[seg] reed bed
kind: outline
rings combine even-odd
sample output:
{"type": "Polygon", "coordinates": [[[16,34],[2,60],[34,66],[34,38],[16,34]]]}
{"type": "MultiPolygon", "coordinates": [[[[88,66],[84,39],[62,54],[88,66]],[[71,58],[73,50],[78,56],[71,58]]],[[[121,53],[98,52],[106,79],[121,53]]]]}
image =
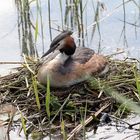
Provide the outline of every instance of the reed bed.
{"type": "Polygon", "coordinates": [[[89,80],[71,87],[67,88],[58,89],[50,88],[48,78],[48,83],[46,87],[39,84],[36,78],[37,62],[29,61],[29,60],[21,67],[17,68],[17,72],[0,78],[0,86],[1,100],[1,104],[8,103],[12,103],[18,108],[21,113],[22,126],[26,136],[34,131],[40,132],[44,135],[54,133],[61,134],[64,140],[66,138],[70,139],[82,129],[85,130],[92,127],[96,125],[103,113],[114,114],[114,113],[118,116],[122,116],[127,114],[131,110],[136,111],[131,108],[125,104],[123,100],[120,102],[118,96],[125,98],[124,100],[128,102],[130,101],[135,103],[138,108],[139,96],[139,79],[140,73],[138,69],[136,69],[136,63],[132,62],[116,60],[109,60],[110,69],[107,75],[100,77],[95,76],[90,78],[89,80]],[[117,95],[112,93],[115,91],[117,95]]]}

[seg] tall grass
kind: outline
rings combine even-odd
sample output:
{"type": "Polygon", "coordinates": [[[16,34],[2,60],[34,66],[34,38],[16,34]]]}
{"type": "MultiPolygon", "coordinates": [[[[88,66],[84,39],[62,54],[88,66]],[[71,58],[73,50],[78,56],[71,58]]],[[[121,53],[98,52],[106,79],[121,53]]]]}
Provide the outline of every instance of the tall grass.
{"type": "Polygon", "coordinates": [[[137,88],[139,95],[140,98],[140,77],[137,73],[136,68],[137,70],[136,65],[134,65],[133,70],[135,78],[137,88]]]}
{"type": "Polygon", "coordinates": [[[47,76],[47,84],[46,97],[46,111],[49,119],[50,121],[50,83],[49,76],[47,76]]]}
{"type": "Polygon", "coordinates": [[[91,38],[90,43],[93,41],[94,35],[96,31],[96,27],[99,35],[99,43],[98,52],[100,52],[101,44],[101,38],[100,27],[100,23],[98,22],[100,18],[100,3],[98,0],[96,8],[94,2],[93,3],[93,7],[95,14],[93,23],[94,22],[98,23],[94,26],[93,26],[91,38]]]}
{"type": "Polygon", "coordinates": [[[20,111],[21,119],[21,120],[23,131],[25,135],[26,137],[27,135],[26,126],[26,122],[24,117],[22,113],[20,111]]]}
{"type": "Polygon", "coordinates": [[[45,49],[44,46],[44,31],[43,20],[42,13],[41,4],[41,0],[36,0],[37,10],[37,17],[39,12],[40,19],[41,33],[42,46],[43,54],[45,49]]]}
{"type": "Polygon", "coordinates": [[[62,27],[62,30],[64,25],[62,24],[64,24],[63,21],[64,23],[63,19],[64,21],[63,12],[62,0],[59,0],[60,9],[61,13],[60,11],[61,15],[61,19],[62,27]]]}
{"type": "Polygon", "coordinates": [[[39,97],[39,94],[37,85],[37,81],[35,77],[32,75],[32,82],[34,93],[35,93],[36,101],[38,109],[39,111],[41,108],[39,97]]]}
{"type": "Polygon", "coordinates": [[[49,136],[50,140],[51,140],[51,127],[50,114],[50,83],[49,76],[47,76],[47,83],[46,96],[46,103],[45,101],[46,105],[46,110],[49,122],[49,132],[50,130],[49,136]]]}
{"type": "MultiPolygon", "coordinates": [[[[35,0],[31,1],[27,0],[15,0],[16,2],[17,7],[18,11],[18,17],[19,37],[21,45],[21,52],[26,54],[27,55],[35,57],[39,55],[37,51],[36,46],[37,41],[41,33],[42,45],[39,46],[42,48],[42,53],[44,53],[46,44],[44,46],[44,39],[45,39],[49,40],[48,36],[46,39],[46,32],[49,32],[48,33],[50,37],[50,41],[52,41],[53,37],[53,30],[63,31],[64,30],[70,30],[74,31],[74,37],[78,40],[78,44],[81,46],[88,46],[89,44],[93,44],[93,39],[95,35],[95,34],[99,36],[98,41],[98,52],[102,51],[101,50],[102,44],[102,37],[101,28],[104,24],[104,20],[120,9],[122,8],[124,13],[122,31],[120,37],[122,39],[125,46],[128,46],[127,38],[127,34],[126,32],[127,28],[126,23],[127,23],[126,12],[127,9],[126,4],[134,4],[138,9],[140,11],[140,7],[138,2],[133,0],[124,0],[110,12],[105,16],[105,17],[101,14],[108,8],[106,4],[100,1],[88,0],[83,1],[81,0],[68,0],[70,1],[64,0],[51,1],[49,0],[45,1],[47,6],[47,14],[46,12],[47,21],[43,21],[42,8],[41,2],[44,0],[35,0]],[[57,23],[53,24],[53,20],[54,20],[52,12],[52,10],[56,9],[58,7],[59,12],[56,14],[60,15],[60,19],[57,25],[57,23]],[[31,5],[36,2],[36,16],[35,21],[34,23],[34,18],[32,12],[31,5]],[[47,26],[49,30],[45,31],[44,26],[47,26]],[[59,4],[55,6],[57,7],[52,7],[55,3],[59,4]],[[89,8],[91,9],[89,12],[89,8]],[[102,21],[102,25],[100,24],[102,21]]],[[[136,26],[139,20],[138,21],[138,18],[134,24],[136,26]]]]}
{"type": "Polygon", "coordinates": [[[48,19],[49,27],[50,39],[52,42],[52,37],[51,24],[51,7],[50,2],[52,1],[48,0],[48,19]]]}
{"type": "Polygon", "coordinates": [[[61,125],[61,132],[63,136],[63,140],[67,140],[67,135],[65,129],[65,123],[63,119],[62,118],[61,125]]]}
{"type": "Polygon", "coordinates": [[[23,0],[15,0],[15,2],[17,7],[18,13],[18,25],[19,37],[21,49],[21,53],[23,53],[29,56],[36,57],[38,55],[37,52],[35,44],[34,46],[34,41],[32,31],[32,23],[30,13],[30,2],[27,0],[21,1],[23,0]]]}
{"type": "MultiPolygon", "coordinates": [[[[39,26],[41,23],[41,34],[42,42],[43,54],[44,52],[44,34],[43,23],[41,5],[41,0],[35,0],[30,2],[27,0],[24,1],[20,0],[15,0],[16,2],[17,7],[18,11],[18,17],[19,37],[21,44],[21,52],[27,55],[32,56],[37,56],[38,54],[36,49],[36,45],[35,45],[37,41],[39,33],[39,26]],[[34,2],[36,2],[36,8],[37,12],[35,21],[37,21],[34,24],[31,18],[31,14],[30,5],[34,2]],[[32,34],[34,31],[34,35],[32,34]]],[[[61,21],[62,25],[60,30],[72,30],[77,32],[79,42],[79,46],[81,43],[81,46],[85,46],[85,31],[86,27],[85,22],[85,16],[86,8],[88,4],[88,0],[84,1],[86,2],[74,0],[66,1],[64,6],[64,1],[60,0],[59,0],[59,4],[61,17],[61,21]],[[66,4],[66,8],[65,6],[66,4]]],[[[51,3],[53,3],[53,1],[47,0],[48,10],[48,21],[45,22],[48,23],[50,38],[51,42],[52,40],[52,29],[51,10],[52,10],[51,3]]],[[[95,17],[97,19],[98,14],[95,13],[95,16],[93,13],[93,17],[95,17]]],[[[97,6],[99,10],[99,5],[97,5],[97,6]]],[[[95,27],[92,28],[95,30],[95,27]]]]}
{"type": "Polygon", "coordinates": [[[140,115],[139,105],[135,102],[132,100],[128,99],[128,98],[121,95],[116,91],[114,89],[107,87],[104,88],[105,93],[110,95],[111,96],[118,102],[122,104],[123,104],[124,108],[125,108],[134,112],[140,115]],[[124,105],[125,103],[125,107],[124,105]]]}
{"type": "MultiPolygon", "coordinates": [[[[76,31],[79,42],[79,45],[84,46],[85,46],[85,33],[88,38],[89,38],[88,33],[89,28],[91,30],[90,43],[93,41],[94,36],[96,32],[98,32],[99,38],[98,52],[99,51],[100,51],[102,36],[100,29],[100,22],[101,22],[106,18],[102,19],[101,14],[101,7],[103,7],[103,3],[99,1],[89,0],[84,1],[76,0],[68,0],[70,1],[64,0],[66,1],[59,0],[59,5],[62,25],[60,30],[70,29],[71,30],[76,31]],[[90,28],[86,27],[88,26],[87,22],[87,12],[86,14],[89,5],[89,1],[92,5],[93,11],[91,11],[93,14],[92,19],[93,17],[93,22],[91,27],[90,28]]],[[[41,0],[36,0],[29,2],[29,0],[16,0],[16,3],[18,11],[18,20],[19,32],[19,36],[21,43],[21,49],[24,54],[34,57],[38,55],[35,44],[37,41],[39,33],[39,23],[41,23],[41,32],[43,53],[44,51],[44,38],[42,14],[41,4],[41,0]],[[32,2],[36,2],[37,15],[36,18],[35,23],[32,22],[31,17],[31,13],[30,6],[32,2]],[[34,33],[34,38],[33,35],[33,31],[34,33]]],[[[124,45],[127,45],[126,28],[126,6],[129,2],[133,2],[140,10],[139,5],[136,1],[132,0],[122,0],[122,3],[114,9],[110,15],[117,9],[121,7],[123,8],[124,16],[123,29],[121,35],[125,35],[123,37],[124,45]]],[[[48,23],[50,38],[51,41],[52,39],[52,26],[51,9],[52,9],[51,5],[54,1],[47,0],[46,2],[48,7],[48,21],[45,22],[48,23]]],[[[50,102],[49,79],[47,85],[46,106],[46,110],[48,117],[49,119],[50,117],[50,112],[49,108],[50,102]]],[[[140,95],[140,88],[139,79],[134,71],[137,88],[140,95]]],[[[37,86],[36,79],[32,78],[33,83],[33,87],[37,98],[37,86]]],[[[40,109],[39,99],[36,99],[38,108],[40,109]]]]}
{"type": "MultiPolygon", "coordinates": [[[[41,4],[42,0],[35,0],[31,1],[27,0],[15,0],[18,12],[18,28],[20,44],[21,48],[21,52],[29,56],[34,57],[38,56],[36,45],[41,33],[42,45],[42,52],[44,53],[45,49],[44,46],[44,39],[46,35],[46,32],[50,35],[50,42],[53,38],[53,29],[60,31],[66,30],[70,30],[74,31],[74,37],[78,40],[78,44],[83,47],[93,43],[95,35],[99,35],[98,46],[98,52],[100,52],[102,44],[101,45],[102,39],[101,26],[104,25],[103,21],[108,18],[120,8],[124,9],[123,10],[123,22],[121,36],[119,37],[123,39],[124,46],[128,46],[127,37],[127,33],[126,28],[127,30],[126,22],[127,24],[126,12],[127,8],[125,4],[134,3],[136,7],[140,10],[140,4],[133,0],[124,0],[118,5],[109,13],[104,17],[102,15],[102,10],[104,10],[104,5],[101,1],[89,0],[81,1],[83,0],[57,0],[59,5],[56,5],[56,7],[52,7],[52,3],[54,3],[57,1],[46,0],[47,7],[47,11],[46,16],[48,20],[44,22],[43,21],[42,9],[41,4]],[[60,17],[58,28],[54,27],[53,26],[52,20],[54,20],[52,16],[52,12],[53,8],[58,8],[61,12],[57,13],[60,17]],[[36,18],[34,22],[30,5],[35,2],[36,4],[36,18]],[[48,27],[49,30],[44,32],[44,24],[48,27]],[[87,10],[91,7],[91,11],[87,10]],[[89,20],[89,13],[91,18],[89,20]]],[[[125,110],[132,110],[137,113],[140,114],[139,108],[136,103],[126,97],[120,95],[113,89],[109,87],[105,85],[99,84],[99,88],[107,94],[108,94],[114,98],[121,104],[117,112],[121,116],[125,110]]],[[[52,119],[51,118],[51,109],[50,111],[51,99],[50,84],[49,77],[47,77],[46,99],[45,103],[47,116],[49,121],[49,127],[51,132],[51,125],[58,115],[63,109],[63,108],[70,98],[71,94],[67,97],[52,119]]],[[[26,66],[32,74],[32,85],[35,95],[36,99],[36,103],[39,111],[41,110],[38,88],[36,77],[34,77],[34,72],[29,66],[25,59],[25,55],[23,55],[26,63],[26,66]]],[[[133,71],[134,73],[135,79],[138,93],[140,98],[140,79],[136,72],[135,67],[133,71]]],[[[80,110],[81,112],[81,122],[83,126],[85,126],[84,122],[85,123],[87,108],[87,103],[85,108],[80,110]]],[[[67,136],[65,128],[65,121],[61,118],[61,130],[63,137],[63,139],[67,139],[67,136]]],[[[26,134],[25,124],[23,116],[21,116],[24,133],[26,134]]],[[[83,134],[85,137],[85,127],[83,128],[83,134]]],[[[138,24],[140,22],[136,22],[134,25],[138,24]]],[[[120,81],[116,79],[116,83],[120,81]]],[[[140,17],[140,11],[139,13],[139,19],[140,17]]],[[[51,133],[50,134],[50,140],[51,138],[51,133]]]]}

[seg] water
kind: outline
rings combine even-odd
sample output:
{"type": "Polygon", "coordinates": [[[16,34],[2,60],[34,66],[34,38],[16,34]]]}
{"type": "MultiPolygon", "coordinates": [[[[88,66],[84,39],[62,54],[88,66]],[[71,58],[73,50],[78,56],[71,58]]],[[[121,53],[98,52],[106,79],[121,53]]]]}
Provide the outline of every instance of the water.
{"type": "MultiPolygon", "coordinates": [[[[134,129],[128,129],[128,127],[127,123],[131,124],[134,124],[139,122],[140,118],[140,116],[133,114],[132,113],[128,118],[124,119],[121,121],[116,122],[114,121],[110,123],[112,125],[105,124],[107,125],[101,126],[99,126],[95,135],[93,132],[94,131],[86,132],[86,136],[88,140],[105,140],[103,139],[112,140],[118,140],[116,139],[125,140],[123,139],[130,140],[137,140],[139,139],[138,134],[139,136],[139,133],[136,129],[139,129],[139,125],[137,125],[133,127],[134,129]],[[124,122],[122,122],[123,120],[124,122]],[[125,121],[126,123],[124,123],[125,121]]],[[[15,140],[16,137],[16,140],[25,140],[25,136],[22,130],[19,137],[18,133],[19,135],[19,127],[16,127],[16,130],[15,128],[10,131],[10,140],[15,140]]],[[[6,137],[7,127],[5,126],[1,126],[0,124],[0,140],[5,140],[4,138],[6,137]]],[[[0,120],[5,120],[5,122],[8,118],[8,114],[4,113],[6,114],[0,114],[0,120]]],[[[58,135],[54,136],[52,134],[52,140],[61,140],[59,136],[58,135]]],[[[20,119],[20,113],[15,113],[18,115],[15,115],[14,120],[15,121],[19,119],[20,119]]],[[[42,140],[49,140],[49,138],[47,137],[42,140]]],[[[31,136],[29,136],[29,140],[32,140],[31,136]]]]}
{"type": "MultiPolygon", "coordinates": [[[[103,139],[112,140],[116,140],[118,139],[123,140],[127,139],[125,140],[139,140],[138,136],[139,134],[139,132],[135,130],[127,129],[128,127],[128,125],[124,123],[120,122],[116,123],[117,122],[111,124],[115,126],[106,125],[104,126],[99,127],[96,134],[94,136],[93,132],[89,132],[87,133],[88,139],[89,140],[105,140],[103,139]],[[117,126],[121,126],[122,127],[117,127],[117,126]]],[[[132,114],[126,119],[123,119],[123,121],[129,123],[129,124],[133,124],[139,122],[140,118],[139,116],[132,114]]],[[[139,129],[139,125],[137,125],[133,128],[138,129],[139,129]]]]}
{"type": "MultiPolygon", "coordinates": [[[[123,9],[122,7],[117,9],[113,14],[100,23],[101,41],[101,53],[108,54],[110,54],[116,52],[120,49],[125,51],[125,53],[120,57],[128,57],[126,56],[133,57],[139,59],[140,59],[139,52],[140,54],[140,30],[139,11],[138,7],[136,7],[133,3],[126,5],[126,20],[131,23],[133,23],[137,20],[138,20],[137,24],[139,27],[135,27],[131,25],[127,24],[126,25],[126,36],[128,43],[128,47],[124,45],[123,40],[123,39],[120,40],[121,33],[123,29],[123,22],[119,20],[123,20],[123,9]]],[[[21,61],[21,54],[19,42],[17,22],[17,13],[15,5],[13,0],[5,0],[3,1],[1,0],[0,9],[0,32],[1,30],[0,39],[0,45],[1,43],[0,52],[0,60],[1,62],[10,61],[21,61]]],[[[50,43],[50,41],[48,29],[48,17],[47,4],[46,0],[42,0],[42,14],[44,30],[44,35],[45,50],[47,50],[50,43]]],[[[59,1],[56,1],[51,3],[52,8],[51,11],[51,18],[53,21],[53,27],[56,28],[56,24],[61,26],[61,17],[59,5],[59,1]],[[58,8],[56,6],[57,4],[58,8]]],[[[106,10],[104,10],[102,14],[102,18],[106,16],[109,12],[111,14],[114,8],[121,3],[122,3],[122,0],[104,0],[104,5],[105,3],[106,10]]],[[[86,42],[86,46],[87,46],[96,50],[97,51],[98,50],[99,40],[99,35],[97,31],[96,33],[92,42],[93,43],[86,42]]],[[[87,26],[91,25],[93,22],[93,18],[91,10],[93,10],[93,7],[91,5],[91,0],[89,0],[87,11],[87,26]]],[[[16,65],[0,65],[0,73],[2,73],[13,67],[16,67],[16,65]]],[[[42,49],[41,38],[39,35],[37,43],[37,47],[39,54],[40,55],[41,55],[43,51],[42,49]]],[[[36,17],[36,4],[32,2],[31,9],[34,18],[31,19],[35,22],[36,17]]],[[[96,136],[90,135],[93,133],[89,133],[89,139],[102,139],[100,138],[104,136],[99,136],[99,134],[100,130],[102,134],[102,130],[101,129],[97,132],[96,136]]],[[[119,137],[124,135],[124,133],[119,135],[118,131],[110,131],[109,135],[110,137],[111,133],[115,133],[115,137],[111,137],[110,139],[115,139],[119,137]]],[[[18,137],[16,132],[14,132],[9,135],[11,135],[11,139],[16,137],[18,139],[25,139],[24,135],[23,137],[18,137]]],[[[59,32],[53,31],[53,37],[55,37],[58,33],[59,32]]],[[[87,31],[89,35],[90,35],[92,31],[91,29],[87,31]]],[[[77,40],[77,38],[75,35],[75,40],[77,40]]],[[[103,132],[105,132],[104,129],[106,128],[103,128],[103,132]]],[[[134,120],[140,120],[138,119],[140,118],[136,119],[134,120]]],[[[64,10],[63,13],[64,15],[64,10]]],[[[121,139],[123,138],[122,136],[121,139]]]]}
{"type": "MultiPolygon", "coordinates": [[[[17,27],[17,16],[15,6],[12,0],[4,0],[6,1],[1,1],[0,8],[0,33],[1,31],[0,38],[0,45],[1,43],[0,50],[0,62],[11,61],[20,61],[21,57],[20,56],[20,52],[19,43],[17,27]]],[[[16,66],[11,65],[0,65],[0,72],[5,72],[5,69],[8,69],[16,66]]]]}
{"type": "MultiPolygon", "coordinates": [[[[140,46],[139,48],[140,40],[140,27],[135,28],[134,26],[127,24],[126,25],[126,36],[128,43],[128,47],[124,46],[123,41],[123,39],[120,40],[121,33],[123,29],[123,10],[122,6],[116,10],[113,14],[100,23],[101,41],[101,53],[108,54],[115,52],[116,52],[117,49],[124,49],[127,54],[131,57],[134,57],[139,58],[140,46]],[[136,35],[137,32],[137,37],[136,35]]],[[[0,61],[20,61],[21,59],[18,34],[17,21],[17,13],[15,5],[13,0],[6,0],[2,2],[1,1],[0,10],[0,32],[1,30],[0,39],[0,45],[1,43],[0,52],[0,61]]],[[[48,11],[47,2],[44,0],[42,0],[42,15],[44,31],[45,50],[47,50],[50,43],[49,33],[48,28],[48,11]]],[[[59,1],[54,2],[51,2],[51,11],[52,27],[56,28],[56,24],[61,26],[61,16],[60,12],[59,1]],[[54,8],[56,4],[57,6],[58,4],[58,8],[54,8]]],[[[132,23],[139,19],[139,10],[131,1],[131,5],[130,3],[126,4],[126,21],[132,23]]],[[[122,0],[107,0],[103,1],[106,9],[102,12],[101,17],[104,18],[109,13],[111,14],[113,10],[114,10],[116,6],[122,3],[122,0]]],[[[87,13],[87,27],[91,25],[93,22],[93,14],[91,10],[93,11],[92,3],[90,2],[93,0],[89,0],[87,8],[86,7],[87,13]]],[[[98,48],[99,40],[99,35],[97,31],[96,32],[96,33],[92,42],[91,44],[90,41],[86,42],[86,46],[87,46],[96,50],[97,52],[98,48]]],[[[33,15],[32,19],[34,23],[37,15],[36,8],[36,4],[33,2],[31,5],[31,10],[33,15]]],[[[38,36],[37,46],[40,56],[42,53],[41,35],[38,36]]],[[[58,32],[54,30],[52,30],[53,36],[54,38],[58,33],[58,32]]],[[[89,36],[91,33],[92,29],[91,27],[88,31],[89,36]]],[[[139,20],[136,25],[140,25],[140,24],[139,20]]],[[[63,15],[65,9],[63,7],[63,15]]],[[[86,17],[86,15],[84,15],[84,20],[86,17]]],[[[41,32],[39,29],[39,33],[41,34],[41,32]]],[[[4,67],[0,65],[0,68],[4,67]]],[[[63,4],[65,0],[62,1],[63,4]]],[[[75,37],[76,41],[77,37],[75,37]]]]}

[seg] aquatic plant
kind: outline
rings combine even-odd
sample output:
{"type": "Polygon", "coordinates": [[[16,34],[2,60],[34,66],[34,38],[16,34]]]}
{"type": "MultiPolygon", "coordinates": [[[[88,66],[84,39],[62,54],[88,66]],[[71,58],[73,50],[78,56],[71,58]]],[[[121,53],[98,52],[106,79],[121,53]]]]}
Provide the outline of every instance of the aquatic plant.
{"type": "Polygon", "coordinates": [[[47,81],[47,88],[41,85],[37,82],[35,78],[36,74],[36,62],[29,61],[27,56],[26,60],[28,64],[27,67],[25,63],[20,69],[19,67],[17,72],[4,77],[0,77],[0,91],[2,98],[2,103],[12,103],[19,108],[21,113],[23,110],[24,117],[23,116],[21,118],[24,131],[27,137],[29,133],[32,133],[31,128],[35,131],[40,131],[47,134],[55,133],[56,131],[62,133],[64,139],[70,139],[82,129],[83,135],[87,128],[87,124],[89,124],[93,121],[100,119],[96,116],[100,116],[104,112],[113,114],[113,113],[120,117],[122,117],[131,111],[140,114],[139,109],[138,103],[140,99],[136,81],[136,77],[135,73],[137,73],[137,80],[139,80],[140,73],[138,69],[134,69],[135,62],[115,60],[109,60],[110,67],[110,71],[106,76],[102,77],[91,77],[89,80],[71,87],[67,88],[58,89],[50,88],[49,83],[49,78],[47,81]],[[26,117],[27,122],[25,123],[24,119],[26,117]],[[32,71],[35,71],[34,76],[32,71]],[[27,83],[26,77],[29,81],[27,83]]]}

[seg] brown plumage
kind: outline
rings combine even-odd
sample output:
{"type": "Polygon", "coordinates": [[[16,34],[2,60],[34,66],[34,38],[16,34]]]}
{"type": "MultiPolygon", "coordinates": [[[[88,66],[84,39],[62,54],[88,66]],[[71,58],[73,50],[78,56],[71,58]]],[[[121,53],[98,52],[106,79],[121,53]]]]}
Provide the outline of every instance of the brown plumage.
{"type": "Polygon", "coordinates": [[[59,34],[59,35],[54,38],[50,45],[50,49],[44,54],[43,54],[41,58],[45,57],[46,56],[56,49],[59,45],[59,42],[64,39],[68,36],[69,36],[73,33],[70,31],[63,31],[63,32],[59,34]]]}
{"type": "Polygon", "coordinates": [[[62,40],[59,44],[60,44],[57,49],[60,49],[58,50],[62,53],[65,53],[66,55],[70,55],[69,56],[74,54],[76,49],[76,45],[73,38],[69,36],[66,37],[66,38],[62,40]]]}
{"type": "Polygon", "coordinates": [[[49,76],[51,86],[56,87],[67,87],[86,80],[91,76],[97,74],[99,75],[104,73],[107,72],[108,68],[108,64],[107,59],[103,56],[95,53],[92,49],[81,47],[77,47],[75,52],[75,47],[76,47],[75,43],[72,37],[69,36],[64,39],[60,41],[60,46],[58,46],[59,49],[60,50],[55,53],[50,54],[51,58],[50,60],[50,57],[46,58],[45,62],[43,63],[39,69],[37,76],[40,83],[45,84],[47,83],[47,76],[49,76]]]}

